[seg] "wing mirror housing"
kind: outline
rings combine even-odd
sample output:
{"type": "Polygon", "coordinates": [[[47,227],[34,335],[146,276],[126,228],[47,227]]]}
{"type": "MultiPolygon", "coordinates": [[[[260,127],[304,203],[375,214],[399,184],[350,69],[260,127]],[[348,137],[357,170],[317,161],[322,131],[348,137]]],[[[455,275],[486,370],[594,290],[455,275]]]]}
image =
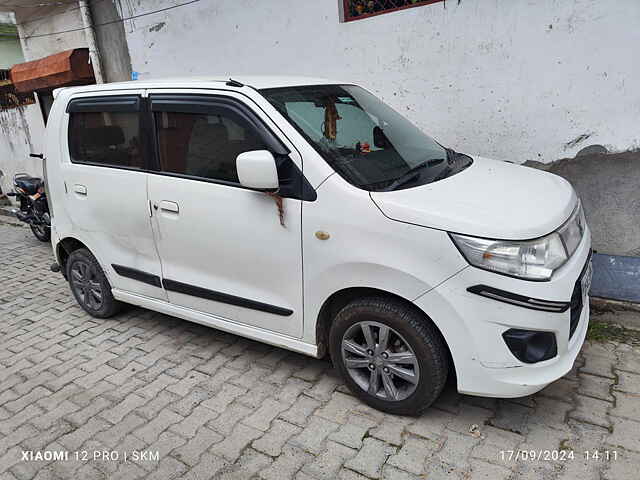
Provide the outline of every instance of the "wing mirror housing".
{"type": "Polygon", "coordinates": [[[237,173],[240,184],[244,187],[255,190],[261,191],[274,192],[279,189],[279,182],[275,159],[272,153],[266,150],[256,150],[242,153],[237,157],[236,162],[237,173]]]}

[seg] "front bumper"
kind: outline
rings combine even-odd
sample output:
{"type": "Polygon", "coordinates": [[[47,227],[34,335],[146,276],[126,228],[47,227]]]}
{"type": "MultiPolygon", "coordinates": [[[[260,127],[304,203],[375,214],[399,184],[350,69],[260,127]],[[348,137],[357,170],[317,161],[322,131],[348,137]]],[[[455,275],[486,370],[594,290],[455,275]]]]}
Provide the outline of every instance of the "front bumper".
{"type": "Polygon", "coordinates": [[[583,297],[580,311],[574,308],[561,312],[540,311],[502,302],[467,291],[472,285],[486,285],[518,295],[557,302],[569,302],[591,253],[591,236],[587,229],[580,245],[570,260],[556,272],[550,282],[533,282],[516,279],[471,267],[465,269],[436,288],[417,299],[415,303],[429,315],[440,329],[449,345],[456,370],[459,391],[466,394],[499,397],[517,397],[532,394],[561,377],[570,371],[585,339],[588,326],[589,312],[588,298],[583,297]],[[530,364],[519,361],[510,350],[502,337],[503,332],[513,328],[518,329],[551,332],[555,335],[557,344],[557,355],[551,359],[530,364]],[[572,309],[574,313],[573,323],[571,317],[572,309]]]}

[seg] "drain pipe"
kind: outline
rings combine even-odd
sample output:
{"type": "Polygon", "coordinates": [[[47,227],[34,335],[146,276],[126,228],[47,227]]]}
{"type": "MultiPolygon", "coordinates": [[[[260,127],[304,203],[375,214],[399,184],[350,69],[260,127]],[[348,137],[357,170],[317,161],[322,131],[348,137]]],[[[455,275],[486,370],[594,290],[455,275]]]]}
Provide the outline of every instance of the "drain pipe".
{"type": "Polygon", "coordinates": [[[100,54],[97,44],[94,27],[88,3],[86,0],[79,0],[78,2],[87,44],[89,51],[90,58],[93,68],[94,75],[97,85],[105,82],[102,69],[100,54]]]}

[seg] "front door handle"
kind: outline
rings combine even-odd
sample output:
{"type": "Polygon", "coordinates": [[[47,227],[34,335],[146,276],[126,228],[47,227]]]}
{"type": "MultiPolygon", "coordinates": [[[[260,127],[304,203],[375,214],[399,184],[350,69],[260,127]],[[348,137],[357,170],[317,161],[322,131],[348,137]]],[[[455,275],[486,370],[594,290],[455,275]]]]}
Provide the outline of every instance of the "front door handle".
{"type": "Polygon", "coordinates": [[[176,202],[168,201],[161,201],[160,204],[160,208],[162,211],[169,212],[177,214],[179,213],[179,206],[176,202]]]}
{"type": "Polygon", "coordinates": [[[78,184],[75,184],[74,187],[74,192],[81,195],[87,195],[87,190],[86,186],[78,184]]]}

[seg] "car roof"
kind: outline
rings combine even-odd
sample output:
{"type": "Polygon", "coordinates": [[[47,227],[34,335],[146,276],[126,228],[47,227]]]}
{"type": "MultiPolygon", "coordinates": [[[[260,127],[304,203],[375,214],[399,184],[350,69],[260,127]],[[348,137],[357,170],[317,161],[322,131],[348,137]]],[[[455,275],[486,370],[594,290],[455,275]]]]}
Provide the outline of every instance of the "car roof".
{"type": "MultiPolygon", "coordinates": [[[[242,88],[248,86],[259,90],[263,89],[285,87],[322,85],[331,84],[352,84],[352,82],[335,81],[324,78],[297,76],[271,76],[220,75],[216,76],[183,77],[153,79],[88,85],[79,87],[65,87],[64,90],[73,90],[73,92],[95,92],[103,90],[163,88],[218,88],[223,86],[227,88],[242,88]],[[238,85],[228,84],[230,79],[234,80],[238,85]]],[[[58,91],[54,91],[54,96],[57,96],[58,91]]]]}

